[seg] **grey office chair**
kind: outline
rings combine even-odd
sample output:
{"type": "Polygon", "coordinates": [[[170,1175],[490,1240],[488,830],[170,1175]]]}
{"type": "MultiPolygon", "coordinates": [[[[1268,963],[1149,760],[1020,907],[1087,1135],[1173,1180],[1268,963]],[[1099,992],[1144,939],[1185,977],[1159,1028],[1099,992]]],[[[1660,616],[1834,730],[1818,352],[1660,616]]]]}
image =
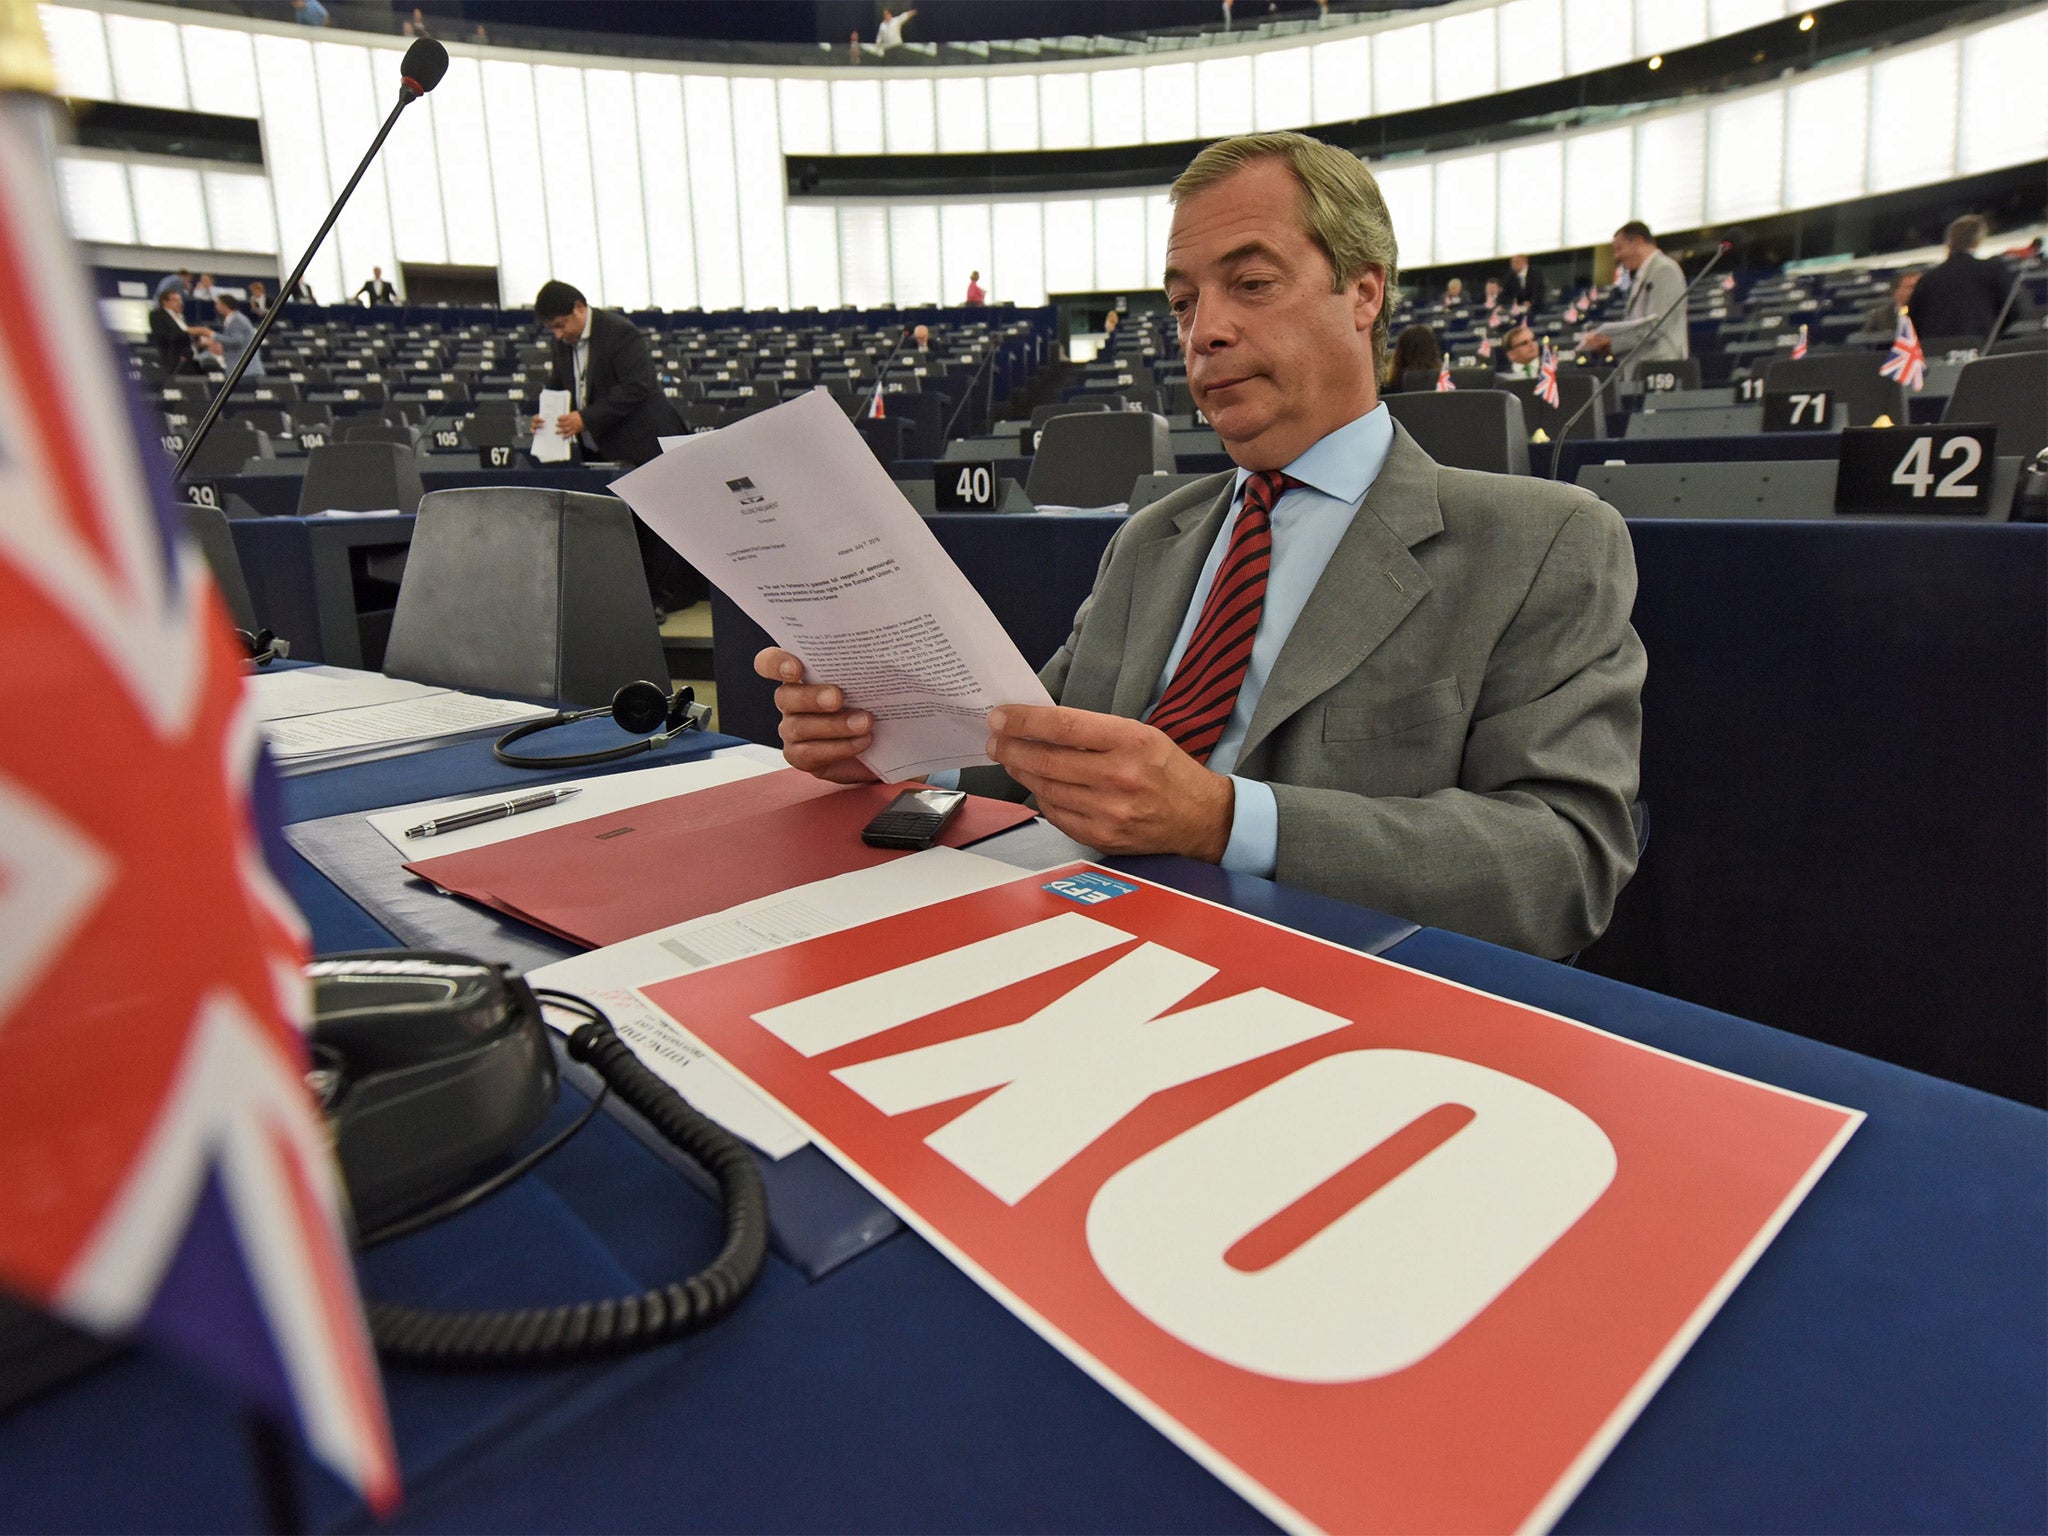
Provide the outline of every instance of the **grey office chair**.
{"type": "Polygon", "coordinates": [[[385,674],[431,684],[502,693],[578,708],[601,706],[625,683],[643,679],[666,685],[667,670],[631,511],[614,497],[531,487],[480,487],[439,491],[423,497],[384,658],[385,674]]]}
{"type": "Polygon", "coordinates": [[[1999,456],[2030,457],[2048,445],[2048,357],[2039,351],[2022,351],[1980,358],[1963,365],[1943,414],[1944,423],[1993,423],[1998,429],[1996,449],[1999,456]]]}
{"type": "Polygon", "coordinates": [[[1391,394],[1385,398],[1391,414],[1438,463],[1459,468],[1523,475],[1530,474],[1529,436],[1518,396],[1503,389],[1391,394]]]}
{"type": "Polygon", "coordinates": [[[1054,416],[1045,422],[1025,488],[1033,504],[1087,507],[1109,506],[1126,498],[1137,475],[1176,469],[1169,424],[1163,416],[1139,412],[1114,411],[1054,416]]]}
{"type": "Polygon", "coordinates": [[[347,442],[316,448],[308,456],[297,513],[304,516],[335,510],[416,512],[423,493],[416,453],[411,447],[392,442],[347,442]]]}

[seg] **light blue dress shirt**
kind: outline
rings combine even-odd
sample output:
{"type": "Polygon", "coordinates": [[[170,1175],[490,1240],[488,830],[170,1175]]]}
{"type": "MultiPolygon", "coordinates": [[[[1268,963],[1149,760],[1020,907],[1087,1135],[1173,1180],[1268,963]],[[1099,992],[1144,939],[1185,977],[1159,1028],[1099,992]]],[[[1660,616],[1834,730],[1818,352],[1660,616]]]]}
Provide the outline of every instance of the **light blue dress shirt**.
{"type": "MultiPolygon", "coordinates": [[[[1268,784],[1232,774],[1266,681],[1293,628],[1364,497],[1385,463],[1393,438],[1391,415],[1383,404],[1320,439],[1284,469],[1303,485],[1285,491],[1271,513],[1273,548],[1263,607],[1246,674],[1229,718],[1207,766],[1232,777],[1235,800],[1232,828],[1222,863],[1229,871],[1271,877],[1277,860],[1277,802],[1268,784]]],[[[1250,472],[1238,470],[1233,505],[1210,550],[1189,607],[1144,713],[1149,714],[1165,691],[1192,634],[1242,508],[1242,491],[1250,472]]]]}
{"type": "MultiPolygon", "coordinates": [[[[1293,628],[1362,501],[1384,465],[1393,440],[1392,416],[1383,404],[1320,439],[1283,470],[1302,484],[1285,492],[1271,512],[1273,547],[1263,607],[1248,666],[1230,717],[1207,766],[1231,777],[1235,796],[1232,829],[1221,864],[1230,871],[1271,877],[1277,861],[1277,802],[1268,784],[1232,774],[1266,681],[1293,628]]],[[[1211,584],[1230,544],[1249,471],[1237,470],[1232,507],[1212,545],[1180,629],[1144,711],[1147,716],[1163,696],[1198,621],[1211,584]]],[[[933,784],[957,788],[957,770],[927,776],[933,784]]]]}

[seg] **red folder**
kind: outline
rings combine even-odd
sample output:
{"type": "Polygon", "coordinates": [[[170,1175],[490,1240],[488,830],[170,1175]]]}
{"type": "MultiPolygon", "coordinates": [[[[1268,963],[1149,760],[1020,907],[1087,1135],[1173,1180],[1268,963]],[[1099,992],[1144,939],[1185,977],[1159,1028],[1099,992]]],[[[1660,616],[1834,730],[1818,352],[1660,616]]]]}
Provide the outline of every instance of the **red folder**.
{"type": "MultiPolygon", "coordinates": [[[[876,865],[904,854],[872,847],[860,841],[861,829],[902,790],[892,785],[836,786],[790,768],[650,803],[460,853],[408,862],[407,871],[575,943],[601,947],[818,879],[876,865]]],[[[946,846],[963,847],[1028,821],[1035,813],[1022,805],[970,795],[941,839],[946,846]]]]}

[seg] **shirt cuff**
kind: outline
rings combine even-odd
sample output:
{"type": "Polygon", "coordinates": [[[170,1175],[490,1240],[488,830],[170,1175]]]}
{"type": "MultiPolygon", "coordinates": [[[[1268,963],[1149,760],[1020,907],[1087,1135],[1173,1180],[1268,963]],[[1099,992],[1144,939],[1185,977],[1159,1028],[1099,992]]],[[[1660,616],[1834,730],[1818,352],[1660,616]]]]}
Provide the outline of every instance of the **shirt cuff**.
{"type": "Polygon", "coordinates": [[[961,769],[934,771],[923,776],[929,785],[936,788],[951,790],[958,790],[961,769]]]}
{"type": "Polygon", "coordinates": [[[1232,826],[1221,867],[1231,872],[1272,878],[1277,860],[1277,802],[1269,783],[1232,775],[1235,800],[1232,826]]]}

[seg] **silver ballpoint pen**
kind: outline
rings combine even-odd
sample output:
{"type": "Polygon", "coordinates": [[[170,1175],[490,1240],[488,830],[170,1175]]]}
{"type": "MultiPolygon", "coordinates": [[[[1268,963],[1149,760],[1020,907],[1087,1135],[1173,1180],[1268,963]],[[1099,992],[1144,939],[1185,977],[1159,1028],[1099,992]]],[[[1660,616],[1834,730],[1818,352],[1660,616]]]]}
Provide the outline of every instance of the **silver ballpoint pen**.
{"type": "Polygon", "coordinates": [[[545,790],[424,822],[406,831],[405,837],[427,837],[482,824],[531,811],[550,807],[580,792],[578,787],[545,790]]]}

